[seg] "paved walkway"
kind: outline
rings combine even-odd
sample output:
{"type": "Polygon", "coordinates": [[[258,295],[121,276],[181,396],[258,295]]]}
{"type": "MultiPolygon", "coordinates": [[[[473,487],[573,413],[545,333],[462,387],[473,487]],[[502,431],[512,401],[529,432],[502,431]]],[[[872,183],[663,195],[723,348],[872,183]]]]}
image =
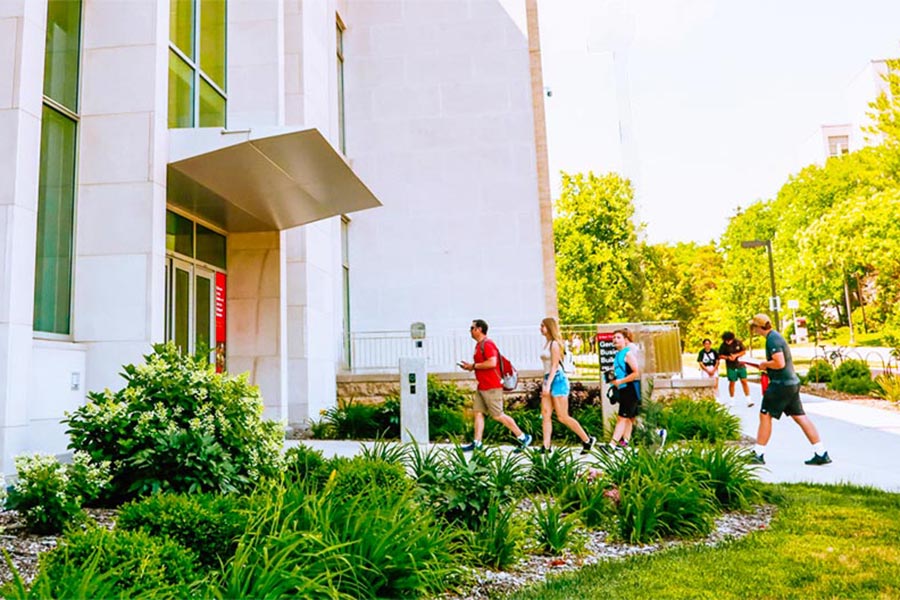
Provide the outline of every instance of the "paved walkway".
{"type": "MultiPolygon", "coordinates": [[[[849,483],[872,486],[900,493],[900,413],[896,413],[802,394],[801,398],[807,413],[815,424],[834,462],[829,465],[818,467],[807,466],[802,462],[812,456],[812,449],[799,427],[790,418],[785,417],[773,423],[773,433],[765,455],[767,464],[760,471],[761,478],[768,482],[782,482],[849,483]]],[[[746,406],[740,385],[736,386],[736,401],[729,411],[741,418],[742,431],[746,435],[756,438],[761,392],[759,384],[750,383],[753,407],[746,406]]],[[[326,456],[353,456],[360,451],[361,441],[304,440],[305,444],[323,451],[326,456]]],[[[728,404],[727,380],[720,378],[719,397],[728,404]]],[[[285,446],[296,445],[298,441],[288,441],[285,446]]]]}
{"type": "MultiPolygon", "coordinates": [[[[846,482],[900,492],[900,414],[869,407],[831,400],[807,394],[800,394],[806,412],[816,426],[834,463],[819,467],[806,466],[803,461],[811,457],[813,452],[801,429],[788,416],[773,422],[773,432],[765,454],[766,464],[760,473],[763,480],[771,482],[800,482],[835,483],[846,482]]],[[[736,386],[736,402],[729,410],[740,418],[742,430],[745,435],[756,438],[761,392],[759,384],[750,383],[751,395],[755,405],[747,408],[740,385],[736,386]]],[[[720,377],[719,397],[728,403],[728,381],[720,377]]]]}

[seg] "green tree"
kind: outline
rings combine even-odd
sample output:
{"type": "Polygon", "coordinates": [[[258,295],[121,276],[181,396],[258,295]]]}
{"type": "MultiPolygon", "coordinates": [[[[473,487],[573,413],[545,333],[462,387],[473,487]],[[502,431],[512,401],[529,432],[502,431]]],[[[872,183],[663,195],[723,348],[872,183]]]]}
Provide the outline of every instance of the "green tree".
{"type": "Polygon", "coordinates": [[[560,317],[563,322],[578,323],[625,321],[633,319],[639,313],[643,277],[640,269],[641,257],[637,241],[639,228],[634,222],[633,188],[630,181],[614,173],[598,176],[590,172],[586,174],[562,174],[562,191],[555,207],[554,232],[560,317]]]}

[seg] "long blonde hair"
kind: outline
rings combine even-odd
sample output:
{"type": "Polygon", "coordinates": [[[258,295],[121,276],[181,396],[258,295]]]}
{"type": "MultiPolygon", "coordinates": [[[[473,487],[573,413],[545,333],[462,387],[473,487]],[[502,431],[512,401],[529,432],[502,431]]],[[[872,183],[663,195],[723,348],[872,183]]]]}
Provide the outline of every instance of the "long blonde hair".
{"type": "Polygon", "coordinates": [[[561,355],[564,355],[566,351],[565,346],[562,342],[562,340],[558,324],[555,318],[551,317],[547,317],[541,321],[550,337],[551,342],[556,341],[559,346],[561,355]]]}

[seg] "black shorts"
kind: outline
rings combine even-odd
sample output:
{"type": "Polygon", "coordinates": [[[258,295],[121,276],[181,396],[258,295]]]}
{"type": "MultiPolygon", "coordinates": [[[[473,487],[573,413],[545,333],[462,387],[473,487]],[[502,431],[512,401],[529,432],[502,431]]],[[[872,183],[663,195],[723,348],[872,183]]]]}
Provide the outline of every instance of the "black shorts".
{"type": "Polygon", "coordinates": [[[768,414],[775,419],[779,419],[783,413],[789,416],[799,416],[805,414],[799,395],[800,384],[786,385],[773,382],[769,385],[763,397],[762,405],[760,411],[763,414],[768,414]]]}
{"type": "Polygon", "coordinates": [[[623,388],[619,388],[618,413],[620,417],[632,419],[636,417],[639,411],[639,400],[635,386],[630,382],[623,388]]]}

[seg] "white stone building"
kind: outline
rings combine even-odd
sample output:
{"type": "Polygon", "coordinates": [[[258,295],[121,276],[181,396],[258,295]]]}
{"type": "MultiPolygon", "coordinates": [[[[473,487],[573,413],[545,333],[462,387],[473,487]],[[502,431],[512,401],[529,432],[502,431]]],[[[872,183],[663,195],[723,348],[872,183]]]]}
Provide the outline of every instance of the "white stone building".
{"type": "Polygon", "coordinates": [[[878,145],[883,141],[881,134],[868,131],[873,125],[871,104],[882,92],[889,93],[889,87],[885,79],[888,72],[887,60],[881,59],[869,61],[863,69],[852,78],[845,91],[846,114],[848,121],[844,123],[822,125],[802,143],[799,153],[800,162],[799,169],[811,163],[823,165],[828,158],[856,151],[870,145],[878,145]]]}
{"type": "Polygon", "coordinates": [[[152,343],[173,339],[189,352],[207,346],[229,372],[247,372],[261,388],[269,416],[299,425],[335,401],[336,377],[352,360],[347,342],[352,331],[399,330],[421,320],[432,330],[465,329],[476,316],[500,326],[532,326],[556,308],[536,0],[0,0],[0,471],[11,472],[13,456],[27,451],[66,452],[63,413],[82,404],[87,391],[121,387],[120,365],[140,361],[152,343]]]}

